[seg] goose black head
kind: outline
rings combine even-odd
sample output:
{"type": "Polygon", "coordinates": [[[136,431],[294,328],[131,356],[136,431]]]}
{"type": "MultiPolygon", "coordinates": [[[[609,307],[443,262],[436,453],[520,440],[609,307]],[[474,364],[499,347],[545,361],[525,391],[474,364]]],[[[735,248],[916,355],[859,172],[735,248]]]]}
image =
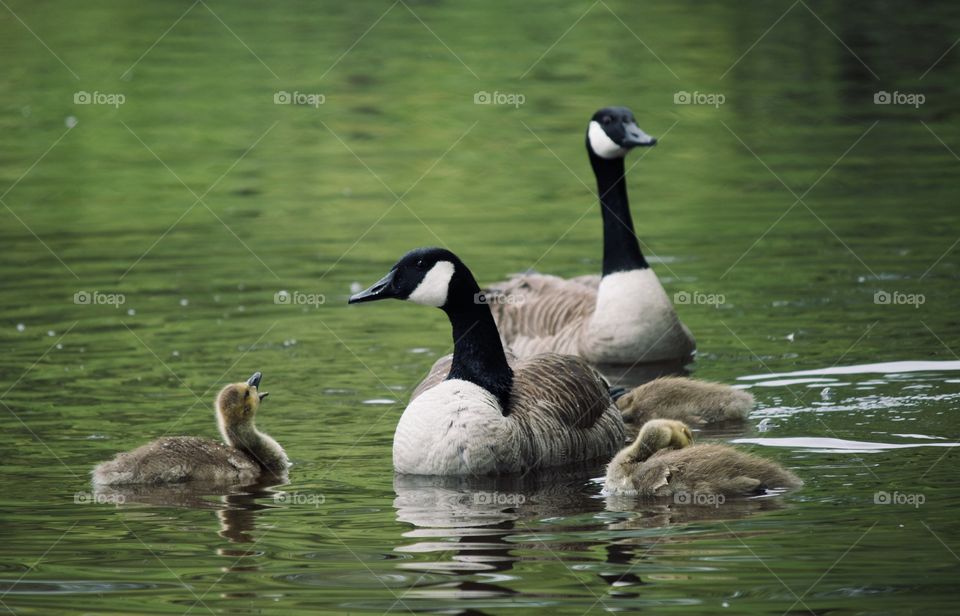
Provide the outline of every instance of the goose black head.
{"type": "Polygon", "coordinates": [[[420,304],[450,310],[460,306],[475,303],[479,289],[472,275],[459,258],[448,250],[439,248],[421,248],[410,251],[399,260],[383,278],[365,290],[350,297],[349,304],[392,298],[411,301],[420,304]]]}
{"type": "Polygon", "coordinates": [[[643,131],[637,126],[633,113],[627,107],[606,107],[596,112],[591,119],[588,128],[586,141],[588,150],[599,158],[606,159],[623,158],[634,147],[644,147],[656,145],[657,140],[643,131]]]}

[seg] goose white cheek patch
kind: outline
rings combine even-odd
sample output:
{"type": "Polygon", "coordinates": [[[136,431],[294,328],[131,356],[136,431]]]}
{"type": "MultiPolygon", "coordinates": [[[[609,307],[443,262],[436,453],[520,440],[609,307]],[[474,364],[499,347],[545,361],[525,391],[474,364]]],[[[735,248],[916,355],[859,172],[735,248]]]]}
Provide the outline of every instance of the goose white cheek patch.
{"type": "Polygon", "coordinates": [[[447,302],[448,288],[454,272],[454,264],[448,261],[440,261],[433,266],[413,292],[409,295],[408,300],[419,304],[436,307],[441,307],[447,302]]]}
{"type": "Polygon", "coordinates": [[[591,148],[600,157],[606,159],[621,158],[626,155],[627,150],[618,145],[608,136],[599,123],[595,121],[591,121],[589,125],[588,136],[591,148]]]}

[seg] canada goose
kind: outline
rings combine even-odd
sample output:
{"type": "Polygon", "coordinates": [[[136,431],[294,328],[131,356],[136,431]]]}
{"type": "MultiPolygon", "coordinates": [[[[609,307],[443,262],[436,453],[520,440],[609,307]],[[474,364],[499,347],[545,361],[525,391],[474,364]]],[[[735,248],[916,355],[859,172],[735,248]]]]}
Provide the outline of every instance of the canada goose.
{"type": "Polygon", "coordinates": [[[624,159],[631,148],[654,145],[656,140],[639,129],[631,111],[624,107],[607,107],[594,113],[587,130],[586,144],[590,162],[596,177],[603,223],[603,276],[582,276],[571,279],[533,273],[515,275],[508,281],[491,286],[491,303],[497,323],[507,345],[522,358],[544,351],[578,355],[595,364],[629,364],[688,359],[695,350],[695,341],[689,330],[681,323],[667,294],[642,254],[634,230],[626,189],[624,159]]]}
{"type": "Polygon", "coordinates": [[[616,402],[622,413],[624,421],[639,425],[656,418],[680,420],[688,424],[702,425],[745,420],[754,403],[754,397],[748,392],[718,383],[696,380],[684,377],[669,376],[656,379],[634,389],[619,397],[616,402]]]}
{"type": "Polygon", "coordinates": [[[219,483],[252,481],[267,473],[282,474],[290,465],[286,453],[276,441],[255,427],[254,418],[261,401],[269,394],[258,392],[262,374],[256,371],[247,381],[228,385],[219,392],[215,405],[217,421],[225,445],[211,439],[187,436],[165,437],[155,440],[129,452],[120,453],[112,460],[99,464],[93,471],[93,483],[101,485],[146,484],[161,484],[193,481],[219,483]]]}
{"type": "Polygon", "coordinates": [[[454,344],[452,358],[439,360],[427,380],[432,386],[419,388],[399,420],[394,438],[393,466],[398,473],[428,475],[501,475],[559,466],[612,456],[625,440],[623,419],[608,393],[608,384],[584,359],[546,353],[509,364],[489,307],[481,298],[480,289],[469,269],[448,249],[428,248],[413,250],[402,257],[382,280],[349,298],[349,304],[394,298],[443,309],[451,322],[454,344]]]}
{"type": "Polygon", "coordinates": [[[694,445],[691,431],[683,422],[673,420],[658,419],[646,422],[634,442],[618,453],[608,465],[604,490],[608,494],[652,496],[669,496],[681,493],[730,496],[744,496],[762,494],[768,489],[797,488],[803,482],[794,474],[771,461],[739,451],[729,446],[713,444],[694,445]]]}

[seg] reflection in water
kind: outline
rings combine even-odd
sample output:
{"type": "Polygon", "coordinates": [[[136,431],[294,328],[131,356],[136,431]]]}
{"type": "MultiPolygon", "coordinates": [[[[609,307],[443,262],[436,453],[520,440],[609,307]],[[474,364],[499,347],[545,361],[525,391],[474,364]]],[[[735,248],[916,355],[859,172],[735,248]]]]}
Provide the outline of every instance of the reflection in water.
{"type": "Polygon", "coordinates": [[[630,389],[637,387],[662,376],[688,376],[690,372],[687,367],[691,360],[676,360],[651,363],[643,363],[631,365],[600,364],[595,367],[605,376],[612,386],[630,389]]]}
{"type": "MultiPolygon", "coordinates": [[[[271,506],[259,503],[257,499],[270,498],[278,492],[272,488],[288,483],[288,475],[284,473],[278,475],[264,474],[256,482],[245,485],[229,485],[201,482],[155,485],[134,485],[94,486],[95,494],[101,501],[126,505],[143,505],[215,510],[220,526],[219,535],[233,543],[249,543],[254,541],[250,534],[255,530],[256,513],[271,506]],[[211,497],[220,497],[212,501],[211,497]]],[[[248,554],[241,551],[221,550],[222,555],[239,557],[248,554]]]]}
{"type": "Polygon", "coordinates": [[[655,547],[697,540],[696,535],[664,533],[617,533],[617,539],[604,538],[605,531],[644,531],[694,522],[741,519],[756,513],[776,510],[783,506],[778,496],[744,499],[730,499],[718,506],[678,504],[669,499],[618,497],[597,498],[601,483],[590,479],[603,472],[602,466],[587,469],[516,477],[484,478],[436,477],[397,475],[394,479],[396,518],[415,527],[402,535],[413,541],[394,550],[404,554],[437,554],[435,561],[402,561],[397,567],[427,574],[481,575],[490,581],[481,582],[459,578],[454,582],[419,587],[416,596],[454,598],[507,596],[517,592],[501,584],[516,578],[509,574],[518,562],[560,558],[556,554],[564,553],[562,560],[595,571],[617,597],[636,596],[625,588],[645,584],[635,570],[638,562],[658,556],[655,547]],[[563,533],[582,538],[576,541],[544,535],[549,530],[544,521],[566,518],[563,533]],[[588,555],[601,545],[606,555],[601,565],[588,555]],[[570,524],[571,517],[585,518],[587,522],[570,524]]]}
{"type": "MultiPolygon", "coordinates": [[[[782,447],[811,450],[820,453],[866,453],[885,450],[921,447],[959,447],[960,443],[948,442],[929,442],[931,441],[908,443],[885,443],[814,437],[788,437],[784,438],[745,438],[733,439],[734,443],[754,444],[775,447],[782,447]]],[[[934,438],[918,434],[919,438],[929,439],[934,438]]]]}
{"type": "Polygon", "coordinates": [[[773,378],[815,376],[834,375],[867,374],[876,373],[888,375],[893,375],[924,371],[937,372],[960,370],[960,361],[897,361],[893,362],[874,363],[846,366],[838,366],[782,373],[771,373],[738,377],[738,380],[753,381],[760,381],[773,378]]]}

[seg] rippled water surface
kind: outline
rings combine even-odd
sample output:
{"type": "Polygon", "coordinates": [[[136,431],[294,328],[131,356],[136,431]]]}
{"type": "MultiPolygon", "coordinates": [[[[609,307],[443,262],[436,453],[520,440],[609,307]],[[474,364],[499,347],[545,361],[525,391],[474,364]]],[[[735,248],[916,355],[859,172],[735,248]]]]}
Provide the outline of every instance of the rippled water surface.
{"type": "Polygon", "coordinates": [[[0,608],[13,613],[469,613],[639,611],[659,613],[954,613],[960,561],[960,493],[956,477],[960,380],[957,115],[960,10],[955,4],[862,2],[540,2],[200,3],[10,2],[0,8],[0,351],[3,472],[0,476],[0,608]],[[601,497],[602,469],[482,484],[394,478],[390,461],[392,432],[411,388],[451,343],[441,313],[399,303],[346,307],[351,285],[372,283],[405,249],[439,243],[457,251],[485,282],[531,267],[569,277],[599,271],[601,230],[582,135],[591,111],[606,104],[628,104],[660,145],[629,157],[633,213],[644,249],[699,343],[694,375],[749,388],[759,402],[746,427],[698,434],[698,440],[731,441],[792,468],[807,484],[796,493],[702,506],[601,497]],[[256,370],[265,373],[260,425],[283,443],[294,461],[288,484],[237,489],[91,492],[87,474],[95,463],[162,434],[216,435],[210,406],[216,389],[256,370]],[[518,103],[474,105],[484,92],[518,103]],[[722,104],[675,104],[684,94],[722,104]],[[873,103],[882,92],[898,94],[891,104],[873,103]]]}

